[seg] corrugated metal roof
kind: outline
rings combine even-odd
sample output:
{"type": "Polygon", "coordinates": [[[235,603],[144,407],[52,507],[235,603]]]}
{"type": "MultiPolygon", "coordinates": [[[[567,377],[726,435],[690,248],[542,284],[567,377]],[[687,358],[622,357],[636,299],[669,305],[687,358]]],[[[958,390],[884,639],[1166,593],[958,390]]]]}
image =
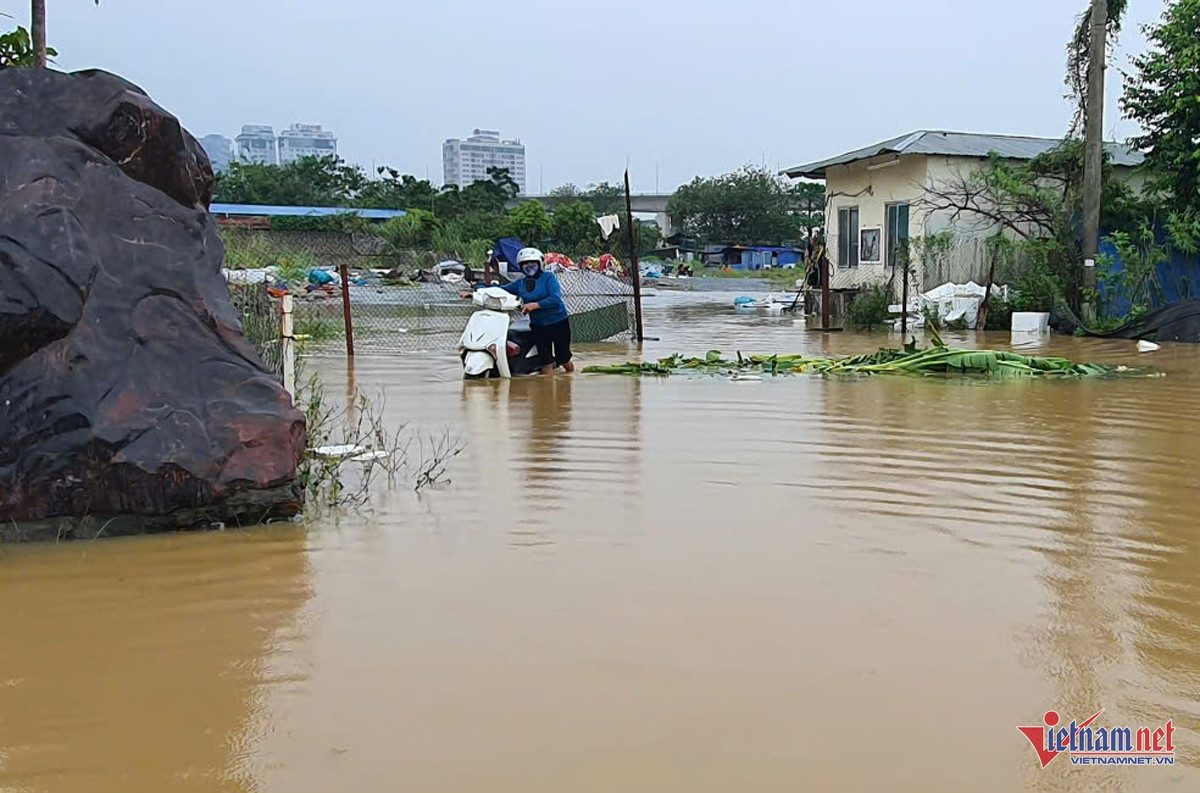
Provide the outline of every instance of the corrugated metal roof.
{"type": "Polygon", "coordinates": [[[406,211],[389,209],[361,209],[338,207],[304,207],[213,203],[208,210],[215,215],[248,216],[325,217],[348,214],[368,219],[385,220],[405,215],[406,211]]]}
{"type": "MultiPolygon", "coordinates": [[[[784,173],[790,177],[824,178],[826,169],[885,154],[915,154],[985,158],[994,152],[1006,158],[1027,160],[1055,148],[1062,139],[940,131],[918,131],[831,158],[787,169],[784,173]]],[[[1144,158],[1142,154],[1121,143],[1110,142],[1105,145],[1114,165],[1125,166],[1139,166],[1144,158]]]]}

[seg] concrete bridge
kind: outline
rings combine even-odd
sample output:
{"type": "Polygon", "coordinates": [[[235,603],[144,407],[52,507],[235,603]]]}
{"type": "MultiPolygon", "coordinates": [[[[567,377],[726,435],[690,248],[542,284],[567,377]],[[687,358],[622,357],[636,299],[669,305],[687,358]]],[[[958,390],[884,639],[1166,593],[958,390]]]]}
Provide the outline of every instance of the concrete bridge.
{"type": "MultiPolygon", "coordinates": [[[[631,197],[632,211],[637,212],[655,214],[657,223],[664,237],[669,236],[674,233],[673,225],[667,211],[667,206],[672,194],[649,193],[633,193],[631,197]]],[[[535,200],[544,204],[552,211],[556,206],[578,200],[579,196],[533,195],[521,195],[507,202],[506,206],[510,209],[527,200],[535,200]]]]}

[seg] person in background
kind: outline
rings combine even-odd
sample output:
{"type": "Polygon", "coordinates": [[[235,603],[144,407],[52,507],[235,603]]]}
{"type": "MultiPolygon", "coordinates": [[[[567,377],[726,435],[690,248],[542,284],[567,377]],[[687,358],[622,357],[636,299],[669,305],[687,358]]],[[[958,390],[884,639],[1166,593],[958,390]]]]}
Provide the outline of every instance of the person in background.
{"type": "MultiPolygon", "coordinates": [[[[523,248],[517,254],[517,263],[523,276],[499,287],[521,299],[521,311],[529,316],[531,330],[538,353],[540,370],[544,374],[552,374],[556,367],[561,367],[567,372],[575,372],[571,347],[571,330],[569,313],[564,302],[560,283],[556,275],[544,269],[545,260],[542,252],[535,248],[523,248]]],[[[463,292],[462,297],[470,297],[471,292],[463,292]]]]}
{"type": "Polygon", "coordinates": [[[816,229],[809,241],[805,259],[805,285],[811,289],[820,289],[823,283],[822,279],[828,275],[828,261],[822,229],[816,229]]]}

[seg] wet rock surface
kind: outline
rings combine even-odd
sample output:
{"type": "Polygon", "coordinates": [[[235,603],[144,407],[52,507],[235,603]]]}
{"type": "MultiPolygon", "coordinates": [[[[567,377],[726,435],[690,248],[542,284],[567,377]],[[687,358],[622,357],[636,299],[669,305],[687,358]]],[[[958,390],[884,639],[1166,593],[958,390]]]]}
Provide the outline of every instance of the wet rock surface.
{"type": "Polygon", "coordinates": [[[206,155],[178,121],[128,82],[107,73],[14,69],[0,72],[0,525],[0,537],[11,539],[108,534],[253,522],[296,514],[300,506],[294,480],[306,437],[303,417],[243,336],[220,272],[224,249],[207,210],[214,180],[206,155]]]}

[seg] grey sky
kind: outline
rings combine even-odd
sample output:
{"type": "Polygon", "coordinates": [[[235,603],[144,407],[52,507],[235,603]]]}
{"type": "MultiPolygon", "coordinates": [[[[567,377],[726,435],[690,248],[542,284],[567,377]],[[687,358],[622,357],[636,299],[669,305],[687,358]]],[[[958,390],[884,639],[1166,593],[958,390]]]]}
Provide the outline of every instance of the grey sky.
{"type": "MultiPolygon", "coordinates": [[[[337,132],[343,157],[361,164],[383,163],[441,182],[441,142],[481,126],[523,139],[528,149],[529,189],[619,179],[628,158],[637,190],[659,187],[665,191],[694,176],[721,173],[747,163],[786,167],[922,128],[1056,136],[1064,132],[1071,113],[1063,96],[1064,46],[1085,0],[829,0],[706,0],[571,2],[567,0],[291,0],[101,0],[49,0],[49,38],[62,69],[105,68],[138,83],[197,135],[218,132],[232,137],[243,123],[318,122],[337,132]]],[[[1163,0],[1132,0],[1116,66],[1144,47],[1139,24],[1159,17],[1163,0]]],[[[1120,75],[1110,70],[1107,133],[1126,138],[1135,128],[1116,114],[1120,75]]],[[[27,21],[27,0],[0,0],[0,9],[27,21]]]]}

